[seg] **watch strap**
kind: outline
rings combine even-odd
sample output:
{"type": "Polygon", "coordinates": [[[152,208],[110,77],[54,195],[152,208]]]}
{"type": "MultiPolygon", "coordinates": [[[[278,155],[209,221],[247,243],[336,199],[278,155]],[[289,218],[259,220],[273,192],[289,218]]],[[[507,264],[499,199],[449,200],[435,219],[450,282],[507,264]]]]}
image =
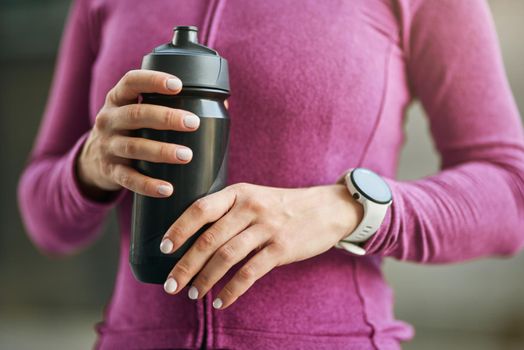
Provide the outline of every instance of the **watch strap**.
{"type": "Polygon", "coordinates": [[[381,205],[368,200],[363,202],[364,210],[363,218],[351,234],[346,237],[342,239],[342,241],[349,242],[365,242],[377,231],[381,224],[386,214],[388,207],[387,205],[381,205]]]}

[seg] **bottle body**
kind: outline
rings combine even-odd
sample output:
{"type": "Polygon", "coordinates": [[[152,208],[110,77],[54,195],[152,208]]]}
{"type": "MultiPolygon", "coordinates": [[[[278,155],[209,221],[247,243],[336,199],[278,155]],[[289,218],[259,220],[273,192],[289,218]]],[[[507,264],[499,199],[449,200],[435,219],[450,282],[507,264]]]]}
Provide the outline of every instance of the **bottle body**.
{"type": "Polygon", "coordinates": [[[158,141],[183,145],[193,149],[193,158],[188,164],[170,164],[149,162],[140,160],[134,163],[136,169],[144,175],[164,180],[173,184],[174,192],[169,198],[155,198],[134,194],[132,221],[132,233],[129,259],[133,273],[138,280],[147,283],[164,283],[170,270],[189,248],[200,234],[204,232],[212,223],[206,224],[200,229],[180,248],[172,254],[162,254],[159,248],[162,238],[168,229],[185,210],[197,199],[224,188],[226,184],[230,119],[224,105],[224,100],[229,96],[224,90],[185,88],[180,94],[172,96],[153,94],[144,94],[142,103],[155,104],[189,111],[200,117],[200,124],[197,130],[188,132],[142,129],[136,131],[136,137],[146,138],[158,141]]]}

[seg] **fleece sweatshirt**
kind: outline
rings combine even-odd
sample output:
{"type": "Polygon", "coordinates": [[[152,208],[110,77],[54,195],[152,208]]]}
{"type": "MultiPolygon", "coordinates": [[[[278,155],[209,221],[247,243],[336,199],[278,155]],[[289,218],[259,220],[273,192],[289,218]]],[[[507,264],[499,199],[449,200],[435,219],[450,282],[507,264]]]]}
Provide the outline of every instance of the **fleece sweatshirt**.
{"type": "Polygon", "coordinates": [[[524,245],[524,142],[521,121],[505,75],[492,18],[485,0],[373,0],[327,1],[163,0],[74,0],[63,35],[52,88],[35,145],[19,185],[19,203],[29,236],[41,250],[65,255],[87,246],[99,237],[103,221],[111,209],[116,207],[120,228],[120,259],[113,294],[97,327],[99,349],[219,348],[241,349],[397,349],[414,334],[411,326],[394,318],[392,291],[382,276],[381,265],[385,257],[426,264],[459,262],[489,256],[512,256],[524,245]],[[110,202],[96,202],[82,194],[74,174],[74,163],[109,89],[129,70],[140,68],[142,56],[171,39],[171,29],[178,25],[198,25],[201,42],[214,48],[229,61],[232,92],[230,100],[231,131],[228,184],[243,182],[282,187],[303,187],[333,183],[348,167],[368,167],[384,177],[392,189],[394,201],[379,231],[364,244],[368,254],[360,257],[336,248],[309,259],[276,268],[258,281],[227,310],[214,310],[210,303],[236,269],[231,270],[201,301],[190,300],[184,291],[175,296],[166,294],[161,285],[139,284],[132,275],[128,262],[132,196],[127,190],[110,202]],[[441,158],[441,168],[436,174],[408,182],[394,179],[404,138],[404,120],[408,104],[417,97],[427,112],[433,142],[441,158]]]}

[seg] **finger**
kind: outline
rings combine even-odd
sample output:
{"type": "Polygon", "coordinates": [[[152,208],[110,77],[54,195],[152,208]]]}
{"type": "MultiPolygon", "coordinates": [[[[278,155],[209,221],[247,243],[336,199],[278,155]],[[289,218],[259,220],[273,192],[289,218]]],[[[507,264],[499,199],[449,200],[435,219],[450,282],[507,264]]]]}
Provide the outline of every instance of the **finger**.
{"type": "Polygon", "coordinates": [[[112,128],[119,130],[134,130],[142,128],[147,128],[159,130],[193,131],[197,129],[200,123],[200,118],[192,113],[184,110],[148,104],[130,104],[114,109],[114,114],[110,119],[112,128]]]}
{"type": "Polygon", "coordinates": [[[144,70],[132,70],[126,73],[114,87],[108,92],[106,99],[106,103],[116,106],[120,106],[136,102],[141,93],[155,93],[173,95],[179,93],[182,88],[182,83],[180,79],[170,74],[151,70],[144,70]]]}
{"type": "MultiPolygon", "coordinates": [[[[177,263],[172,270],[168,277],[174,279],[177,283],[178,289],[171,294],[175,294],[186,286],[189,282],[204,266],[211,257],[222,245],[242,231],[251,224],[252,218],[248,216],[246,211],[233,207],[227,214],[223,216],[198,237],[198,238],[191,247],[177,263]]],[[[166,248],[166,244],[164,240],[164,245],[161,245],[161,250],[166,248]]]]}
{"type": "Polygon", "coordinates": [[[229,109],[229,104],[228,100],[225,100],[224,103],[226,109],[229,109]]]}
{"type": "Polygon", "coordinates": [[[122,158],[142,160],[159,163],[186,164],[192,159],[193,153],[191,149],[184,146],[151,140],[140,138],[130,137],[119,135],[114,135],[109,143],[109,152],[114,155],[122,158]]]}
{"type": "Polygon", "coordinates": [[[255,250],[260,246],[266,243],[269,238],[269,232],[260,225],[252,225],[222,245],[205,265],[203,269],[198,274],[193,283],[189,291],[189,297],[193,299],[197,296],[201,298],[236,264],[246,257],[250,253],[255,250]]]}
{"type": "Polygon", "coordinates": [[[116,164],[112,166],[111,176],[119,185],[132,191],[146,196],[162,198],[165,197],[169,197],[173,192],[173,186],[168,182],[156,179],[143,175],[131,167],[121,164],[116,164]]]}
{"type": "Polygon", "coordinates": [[[279,251],[275,244],[270,244],[262,249],[250,259],[235,274],[219,293],[213,302],[213,307],[216,309],[224,309],[228,307],[250,288],[254,283],[278,265],[279,251]]]}
{"type": "Polygon", "coordinates": [[[222,217],[233,205],[235,201],[236,195],[234,191],[229,187],[200,198],[191,204],[178,218],[170,227],[165,234],[161,243],[161,250],[166,254],[172,253],[182,246],[186,240],[199,230],[201,227],[207,223],[216,221],[222,217]]]}

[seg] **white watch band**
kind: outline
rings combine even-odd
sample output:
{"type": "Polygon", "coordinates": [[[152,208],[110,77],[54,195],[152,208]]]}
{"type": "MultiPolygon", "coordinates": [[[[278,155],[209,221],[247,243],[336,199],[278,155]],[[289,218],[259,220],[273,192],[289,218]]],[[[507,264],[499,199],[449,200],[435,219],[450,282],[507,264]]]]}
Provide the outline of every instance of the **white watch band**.
{"type": "Polygon", "coordinates": [[[347,236],[338,242],[335,247],[344,249],[358,255],[362,255],[366,254],[366,250],[357,244],[366,241],[376,233],[383,221],[390,204],[380,204],[368,199],[357,190],[350,179],[352,168],[342,176],[337,181],[337,183],[345,184],[353,198],[363,205],[363,209],[364,213],[361,221],[353,231],[347,236]]]}

